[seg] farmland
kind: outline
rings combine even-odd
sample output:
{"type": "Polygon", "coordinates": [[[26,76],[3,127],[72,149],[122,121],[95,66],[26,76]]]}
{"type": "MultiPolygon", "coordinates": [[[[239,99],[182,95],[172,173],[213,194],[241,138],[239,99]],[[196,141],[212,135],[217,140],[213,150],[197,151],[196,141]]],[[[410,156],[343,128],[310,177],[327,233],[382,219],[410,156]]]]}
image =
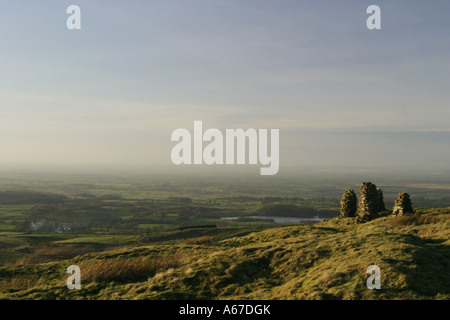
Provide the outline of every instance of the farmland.
{"type": "MultiPolygon", "coordinates": [[[[312,259],[323,259],[315,248],[329,246],[327,253],[340,251],[332,246],[333,241],[350,244],[356,241],[348,235],[360,232],[370,233],[370,227],[360,227],[349,221],[336,219],[339,213],[339,201],[343,191],[349,188],[358,188],[364,176],[309,177],[300,180],[294,177],[265,180],[257,180],[246,177],[209,177],[159,175],[139,176],[27,175],[3,176],[0,186],[0,272],[3,278],[1,286],[7,297],[21,297],[13,293],[43,285],[40,274],[52,266],[63,266],[69,263],[82,264],[89,273],[91,283],[114,281],[117,275],[95,275],[95,262],[104,258],[111,268],[143,268],[135,271],[137,278],[120,282],[135,283],[182,265],[183,274],[194,268],[195,256],[203,257],[219,268],[233,255],[239,256],[243,265],[247,265],[244,253],[249,245],[264,245],[274,240],[280,248],[293,245],[293,238],[312,259]],[[273,217],[294,217],[306,219],[296,223],[288,222],[284,223],[274,222],[273,217]],[[153,256],[160,264],[150,271],[145,266],[153,256]],[[24,269],[36,271],[25,278],[13,276],[25,273],[24,269]],[[300,243],[314,241],[313,246],[306,248],[300,243]],[[307,220],[315,217],[319,220],[307,220]]],[[[384,191],[387,210],[391,210],[393,201],[399,191],[408,191],[411,195],[414,207],[423,215],[418,220],[404,221],[381,217],[374,221],[374,228],[380,228],[379,236],[391,231],[411,245],[417,245],[407,236],[414,229],[434,241],[432,227],[446,240],[448,228],[448,208],[450,204],[450,191],[445,181],[439,181],[438,188],[431,188],[425,181],[415,178],[421,185],[411,188],[412,178],[392,180],[378,176],[378,184],[384,191]],[[419,229],[409,227],[408,223],[421,225],[419,229]]],[[[159,298],[195,297],[192,292],[184,291],[185,284],[179,283],[181,287],[148,292],[147,296],[138,294],[142,289],[136,289],[136,296],[159,298]]],[[[283,298],[282,288],[266,290],[270,285],[269,280],[261,288],[261,294],[229,290],[231,297],[270,298],[270,294],[283,298]]],[[[381,245],[393,252],[401,249],[389,241],[381,245]]],[[[345,289],[337,296],[344,298],[358,297],[362,293],[344,293],[345,289]]],[[[440,245],[436,254],[446,259],[447,249],[440,245]]],[[[115,293],[107,291],[106,296],[94,295],[89,298],[115,297],[115,293]]],[[[306,296],[304,291],[298,295],[303,298],[326,297],[317,292],[317,296],[306,296]]],[[[163,279],[152,278],[152,286],[158,287],[163,279]]],[[[208,297],[210,291],[200,291],[200,298],[208,297]]],[[[224,280],[217,277],[217,288],[221,287],[224,280]]],[[[274,259],[274,268],[285,268],[274,259]]],[[[289,271],[282,277],[295,278],[289,271]]],[[[332,255],[327,258],[332,260],[338,256],[332,255]]],[[[407,294],[412,297],[418,292],[407,294]]],[[[118,292],[125,288],[118,286],[118,292]]],[[[134,297],[125,294],[126,299],[134,297]]],[[[276,281],[280,286],[281,277],[276,281]]],[[[50,282],[57,280],[51,276],[50,282]]],[[[45,294],[39,298],[49,297],[45,294]]]]}

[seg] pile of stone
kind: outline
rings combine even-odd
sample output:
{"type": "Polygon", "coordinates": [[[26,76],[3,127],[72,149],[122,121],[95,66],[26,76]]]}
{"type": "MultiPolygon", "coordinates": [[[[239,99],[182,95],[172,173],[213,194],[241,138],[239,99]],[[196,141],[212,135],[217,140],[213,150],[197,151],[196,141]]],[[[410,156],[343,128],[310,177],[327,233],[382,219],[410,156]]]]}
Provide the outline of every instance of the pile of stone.
{"type": "Polygon", "coordinates": [[[393,211],[393,215],[401,216],[406,215],[412,215],[414,212],[410,198],[409,194],[405,192],[400,192],[397,198],[394,203],[393,211]]]}
{"type": "Polygon", "coordinates": [[[357,212],[357,222],[366,222],[371,220],[375,218],[378,213],[380,208],[379,199],[379,194],[376,185],[370,182],[364,182],[360,188],[359,193],[359,200],[357,212]]]}
{"type": "MultiPolygon", "coordinates": [[[[369,221],[379,216],[379,213],[387,210],[385,206],[383,194],[382,190],[374,184],[370,182],[364,182],[359,189],[359,203],[353,189],[350,189],[344,192],[340,201],[340,218],[355,217],[357,222],[362,223],[369,221]]],[[[395,201],[393,211],[393,215],[401,216],[404,215],[409,215],[414,213],[409,194],[404,192],[400,192],[397,199],[395,201]]]]}
{"type": "Polygon", "coordinates": [[[341,208],[340,211],[340,217],[353,217],[356,215],[357,207],[357,198],[355,193],[353,189],[348,190],[343,193],[340,203],[341,208]]]}

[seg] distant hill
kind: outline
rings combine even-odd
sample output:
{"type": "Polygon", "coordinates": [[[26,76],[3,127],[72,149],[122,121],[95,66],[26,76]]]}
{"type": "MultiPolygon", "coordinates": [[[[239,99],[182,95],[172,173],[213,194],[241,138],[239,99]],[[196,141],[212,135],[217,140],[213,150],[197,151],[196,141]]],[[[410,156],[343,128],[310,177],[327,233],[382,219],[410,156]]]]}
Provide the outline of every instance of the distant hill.
{"type": "Polygon", "coordinates": [[[450,299],[450,208],[440,209],[416,209],[421,215],[404,217],[382,216],[364,224],[357,224],[354,218],[333,219],[315,224],[273,228],[223,240],[211,239],[200,239],[172,245],[160,244],[93,253],[58,262],[4,266],[0,268],[0,299],[335,299],[450,299]],[[67,267],[73,264],[81,267],[82,281],[82,290],[68,290],[65,285],[67,267]],[[381,290],[369,290],[366,285],[367,277],[366,270],[369,265],[377,265],[381,270],[381,290]]]}

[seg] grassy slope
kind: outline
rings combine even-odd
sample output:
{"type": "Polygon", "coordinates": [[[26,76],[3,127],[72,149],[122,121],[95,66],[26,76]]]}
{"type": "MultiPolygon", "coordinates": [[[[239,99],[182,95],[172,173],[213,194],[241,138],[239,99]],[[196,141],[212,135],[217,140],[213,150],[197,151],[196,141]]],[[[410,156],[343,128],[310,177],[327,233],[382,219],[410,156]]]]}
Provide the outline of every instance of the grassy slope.
{"type": "Polygon", "coordinates": [[[124,249],[81,256],[66,261],[34,265],[20,265],[0,267],[0,298],[7,299],[450,299],[450,209],[421,209],[423,219],[401,219],[388,216],[379,218],[364,224],[355,224],[354,219],[334,219],[309,226],[280,227],[203,245],[156,245],[124,249]],[[67,266],[72,264],[80,265],[82,275],[82,290],[68,290],[65,285],[67,266]],[[369,290],[366,286],[366,268],[374,263],[381,268],[381,290],[369,290]]]}

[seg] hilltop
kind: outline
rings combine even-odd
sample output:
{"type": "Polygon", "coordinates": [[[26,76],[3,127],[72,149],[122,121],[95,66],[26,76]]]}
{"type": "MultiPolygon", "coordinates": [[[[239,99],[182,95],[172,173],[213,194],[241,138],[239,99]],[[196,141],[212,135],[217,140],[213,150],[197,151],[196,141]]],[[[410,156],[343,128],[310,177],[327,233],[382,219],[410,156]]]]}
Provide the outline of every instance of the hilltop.
{"type": "Polygon", "coordinates": [[[415,209],[421,215],[395,217],[385,214],[369,222],[358,224],[354,218],[336,218],[309,225],[275,227],[261,231],[221,240],[206,236],[194,238],[175,244],[155,244],[82,255],[67,260],[37,264],[7,265],[0,268],[0,299],[7,299],[450,299],[450,208],[435,209],[415,209]],[[82,290],[68,290],[66,286],[66,268],[73,264],[81,267],[82,290]],[[381,290],[369,290],[366,286],[366,268],[374,263],[381,268],[381,290]]]}

